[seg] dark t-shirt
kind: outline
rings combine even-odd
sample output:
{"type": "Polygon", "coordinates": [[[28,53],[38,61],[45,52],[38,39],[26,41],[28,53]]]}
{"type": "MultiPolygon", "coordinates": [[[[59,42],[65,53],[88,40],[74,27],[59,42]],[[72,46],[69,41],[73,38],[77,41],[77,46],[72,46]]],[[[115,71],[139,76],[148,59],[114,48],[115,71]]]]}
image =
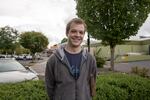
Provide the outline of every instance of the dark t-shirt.
{"type": "Polygon", "coordinates": [[[68,52],[65,50],[64,51],[65,53],[70,65],[71,69],[71,71],[75,79],[78,79],[80,73],[80,69],[79,69],[81,62],[82,52],[76,54],[72,54],[68,52]]]}

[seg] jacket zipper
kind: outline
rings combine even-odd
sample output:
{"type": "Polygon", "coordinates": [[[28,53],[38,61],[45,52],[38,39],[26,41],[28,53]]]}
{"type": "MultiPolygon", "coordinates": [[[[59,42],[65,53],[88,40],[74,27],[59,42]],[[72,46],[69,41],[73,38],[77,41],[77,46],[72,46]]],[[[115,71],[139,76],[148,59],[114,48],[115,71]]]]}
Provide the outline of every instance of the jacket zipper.
{"type": "Polygon", "coordinates": [[[77,100],[77,79],[75,79],[75,100],[77,100]]]}

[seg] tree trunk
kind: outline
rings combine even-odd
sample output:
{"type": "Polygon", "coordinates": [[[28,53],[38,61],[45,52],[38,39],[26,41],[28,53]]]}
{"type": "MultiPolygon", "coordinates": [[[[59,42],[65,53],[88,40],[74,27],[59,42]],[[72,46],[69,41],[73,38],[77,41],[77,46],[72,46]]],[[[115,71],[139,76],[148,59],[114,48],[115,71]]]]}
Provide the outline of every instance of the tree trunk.
{"type": "Polygon", "coordinates": [[[30,54],[32,55],[32,63],[36,62],[35,61],[35,53],[30,54]]]}
{"type": "Polygon", "coordinates": [[[114,56],[115,50],[115,46],[110,46],[111,55],[110,64],[111,68],[109,69],[112,71],[114,71],[114,56]]]}

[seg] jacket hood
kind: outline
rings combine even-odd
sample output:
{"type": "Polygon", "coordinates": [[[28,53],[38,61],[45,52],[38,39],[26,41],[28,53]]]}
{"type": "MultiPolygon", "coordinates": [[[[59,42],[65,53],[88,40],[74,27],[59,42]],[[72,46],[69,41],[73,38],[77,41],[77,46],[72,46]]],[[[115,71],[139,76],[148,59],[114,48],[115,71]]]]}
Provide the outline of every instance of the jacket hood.
{"type": "MultiPolygon", "coordinates": [[[[54,54],[62,63],[66,65],[66,66],[69,70],[72,75],[74,74],[74,73],[71,66],[70,65],[70,64],[64,52],[64,49],[66,45],[67,44],[63,45],[65,44],[61,45],[58,49],[55,50],[54,54]]],[[[80,66],[83,65],[83,64],[87,59],[88,54],[87,50],[82,48],[82,52],[81,50],[82,54],[81,61],[79,68],[81,72],[82,67],[80,66]]]]}
{"type": "MultiPolygon", "coordinates": [[[[60,47],[54,51],[54,53],[61,61],[65,60],[65,56],[64,49],[66,45],[67,44],[62,44],[64,45],[60,45],[60,47]]],[[[88,51],[87,50],[82,48],[82,55],[84,59],[87,59],[87,55],[88,51]]]]}

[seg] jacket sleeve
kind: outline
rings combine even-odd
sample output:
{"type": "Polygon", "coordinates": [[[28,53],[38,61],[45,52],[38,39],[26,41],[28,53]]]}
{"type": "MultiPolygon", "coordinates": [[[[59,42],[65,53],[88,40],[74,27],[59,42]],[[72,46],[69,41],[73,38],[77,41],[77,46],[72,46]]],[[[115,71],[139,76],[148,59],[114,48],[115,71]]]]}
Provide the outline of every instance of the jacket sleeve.
{"type": "Polygon", "coordinates": [[[48,58],[50,59],[47,61],[45,72],[45,81],[46,89],[48,96],[50,100],[53,100],[55,86],[54,73],[54,62],[52,58],[48,58]]]}
{"type": "Polygon", "coordinates": [[[94,56],[91,63],[90,76],[90,84],[91,96],[95,96],[96,94],[96,80],[97,70],[97,66],[96,61],[94,56]]]}

